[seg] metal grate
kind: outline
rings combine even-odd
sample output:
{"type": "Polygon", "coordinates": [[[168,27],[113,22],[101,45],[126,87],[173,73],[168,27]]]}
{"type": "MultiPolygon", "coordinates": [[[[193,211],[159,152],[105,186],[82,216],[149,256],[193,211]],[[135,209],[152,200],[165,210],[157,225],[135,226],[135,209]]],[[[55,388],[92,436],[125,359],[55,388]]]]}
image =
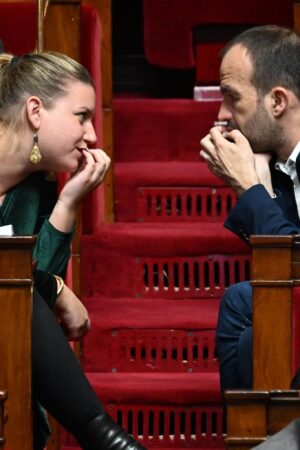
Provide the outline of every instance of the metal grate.
{"type": "Polygon", "coordinates": [[[167,406],[161,405],[157,406],[131,405],[115,405],[109,404],[107,409],[111,416],[135,438],[147,447],[157,446],[161,448],[172,446],[172,448],[197,447],[220,447],[224,445],[223,436],[223,425],[222,408],[210,406],[203,407],[192,405],[188,405],[183,407],[177,406],[167,406]]]}
{"type": "Polygon", "coordinates": [[[224,290],[232,284],[249,279],[250,277],[250,255],[210,255],[212,256],[171,258],[137,258],[136,260],[138,275],[137,297],[155,297],[155,296],[171,298],[197,298],[218,297],[223,294],[224,290]]]}
{"type": "Polygon", "coordinates": [[[95,365],[95,358],[99,362],[97,366],[97,371],[128,372],[153,372],[157,371],[170,372],[214,372],[218,371],[218,364],[214,350],[215,330],[194,331],[178,330],[115,330],[113,331],[104,331],[98,336],[98,340],[104,344],[99,347],[98,352],[92,363],[95,365]]]}
{"type": "Polygon", "coordinates": [[[137,220],[143,222],[192,221],[190,222],[200,221],[205,223],[218,222],[223,222],[236,202],[236,195],[232,189],[225,187],[215,188],[202,187],[204,188],[186,188],[182,187],[178,188],[138,188],[137,193],[137,220]]]}

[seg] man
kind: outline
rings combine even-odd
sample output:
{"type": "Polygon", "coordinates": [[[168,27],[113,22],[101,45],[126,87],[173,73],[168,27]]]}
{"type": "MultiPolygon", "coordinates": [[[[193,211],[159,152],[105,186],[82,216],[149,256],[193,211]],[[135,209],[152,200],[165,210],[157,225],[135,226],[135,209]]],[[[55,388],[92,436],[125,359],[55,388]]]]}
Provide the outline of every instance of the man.
{"type": "MultiPolygon", "coordinates": [[[[299,213],[300,209],[300,111],[300,37],[291,30],[276,26],[262,26],[249,29],[236,37],[224,49],[220,72],[220,85],[223,98],[218,119],[228,126],[218,126],[211,129],[208,135],[201,140],[201,155],[207,162],[213,173],[222,178],[237,192],[238,202],[225,222],[225,226],[245,240],[252,234],[285,234],[300,233],[299,213]]],[[[252,387],[252,291],[248,281],[232,286],[227,290],[221,302],[216,337],[216,343],[220,364],[221,385],[223,389],[252,387]]]]}

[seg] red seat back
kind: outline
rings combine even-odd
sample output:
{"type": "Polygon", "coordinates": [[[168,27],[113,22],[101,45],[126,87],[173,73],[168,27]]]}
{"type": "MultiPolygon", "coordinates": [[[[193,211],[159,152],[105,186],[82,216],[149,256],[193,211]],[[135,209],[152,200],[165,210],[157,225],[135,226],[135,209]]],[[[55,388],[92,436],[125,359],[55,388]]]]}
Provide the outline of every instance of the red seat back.
{"type": "Polygon", "coordinates": [[[241,24],[250,26],[270,23],[293,27],[293,0],[273,0],[272,3],[259,0],[253,0],[246,2],[238,0],[184,0],[144,0],[144,42],[146,59],[152,64],[177,69],[187,69],[197,66],[197,78],[199,83],[209,83],[218,81],[218,72],[217,51],[222,43],[219,38],[200,44],[204,48],[195,50],[193,30],[198,29],[197,35],[201,34],[201,26],[213,25],[215,26],[227,24],[234,25],[241,24]]]}

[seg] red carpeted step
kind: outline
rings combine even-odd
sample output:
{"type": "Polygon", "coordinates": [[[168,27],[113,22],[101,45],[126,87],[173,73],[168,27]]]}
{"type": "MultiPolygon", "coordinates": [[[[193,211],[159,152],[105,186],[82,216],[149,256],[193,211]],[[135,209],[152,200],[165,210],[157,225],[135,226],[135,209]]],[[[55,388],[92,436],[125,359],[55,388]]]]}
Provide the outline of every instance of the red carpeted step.
{"type": "Polygon", "coordinates": [[[187,161],[199,161],[199,142],[209,131],[217,117],[220,102],[198,102],[186,99],[144,99],[120,98],[113,101],[114,120],[114,154],[116,162],[161,161],[172,161],[176,160],[187,161]]]}
{"type": "Polygon", "coordinates": [[[92,323],[92,328],[83,341],[82,348],[83,352],[82,363],[84,370],[88,372],[189,372],[214,372],[218,370],[218,366],[214,351],[215,331],[219,304],[219,300],[205,300],[198,302],[189,300],[183,301],[179,300],[169,301],[157,299],[138,300],[122,298],[118,299],[98,298],[85,299],[85,303],[89,311],[92,323]]]}
{"type": "Polygon", "coordinates": [[[236,202],[236,196],[232,189],[224,185],[223,181],[214,176],[208,168],[206,163],[201,162],[199,158],[199,162],[183,162],[179,161],[157,162],[116,163],[114,167],[115,175],[115,212],[117,221],[126,222],[136,221],[145,222],[202,222],[208,223],[219,222],[223,223],[229,212],[236,202]]]}
{"type": "Polygon", "coordinates": [[[235,282],[249,278],[250,262],[249,248],[238,238],[218,224],[168,224],[167,229],[165,224],[156,224],[119,223],[110,225],[102,225],[101,232],[82,238],[82,265],[83,269],[82,291],[83,297],[102,295],[113,297],[120,297],[185,299],[192,298],[219,298],[226,287],[235,282]]]}
{"type": "Polygon", "coordinates": [[[219,303],[218,299],[204,299],[199,302],[187,299],[183,300],[143,299],[123,298],[108,298],[104,296],[98,296],[96,297],[85,297],[83,300],[89,311],[93,320],[93,327],[96,326],[104,330],[109,330],[117,328],[121,329],[126,329],[130,327],[136,329],[143,327],[160,329],[167,328],[175,328],[179,325],[188,330],[193,330],[201,325],[203,329],[211,329],[215,327],[219,303]]]}
{"type": "Polygon", "coordinates": [[[190,405],[209,404],[219,404],[221,397],[219,383],[219,374],[215,372],[210,374],[204,373],[153,373],[150,378],[148,373],[86,373],[87,377],[104,404],[117,404],[156,405],[170,404],[180,406],[190,405]]]}
{"type": "MultiPolygon", "coordinates": [[[[175,448],[187,447],[196,448],[220,448],[223,444],[223,421],[218,374],[196,374],[192,373],[186,374],[152,374],[150,378],[148,374],[101,374],[87,374],[89,380],[102,401],[108,413],[135,437],[141,441],[145,447],[164,448],[170,447],[175,448]]],[[[71,436],[65,443],[69,445],[73,444],[71,436]]]]}

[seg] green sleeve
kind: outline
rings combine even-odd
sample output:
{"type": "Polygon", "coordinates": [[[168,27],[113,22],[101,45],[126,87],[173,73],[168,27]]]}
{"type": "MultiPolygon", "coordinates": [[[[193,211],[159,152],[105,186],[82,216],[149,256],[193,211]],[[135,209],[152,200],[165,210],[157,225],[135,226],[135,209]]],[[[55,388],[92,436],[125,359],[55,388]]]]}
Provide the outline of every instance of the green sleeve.
{"type": "Polygon", "coordinates": [[[47,218],[45,219],[39,231],[33,256],[36,261],[37,259],[37,268],[40,270],[63,276],[65,275],[68,262],[71,253],[70,248],[74,231],[67,233],[62,232],[53,227],[47,218]]]}

